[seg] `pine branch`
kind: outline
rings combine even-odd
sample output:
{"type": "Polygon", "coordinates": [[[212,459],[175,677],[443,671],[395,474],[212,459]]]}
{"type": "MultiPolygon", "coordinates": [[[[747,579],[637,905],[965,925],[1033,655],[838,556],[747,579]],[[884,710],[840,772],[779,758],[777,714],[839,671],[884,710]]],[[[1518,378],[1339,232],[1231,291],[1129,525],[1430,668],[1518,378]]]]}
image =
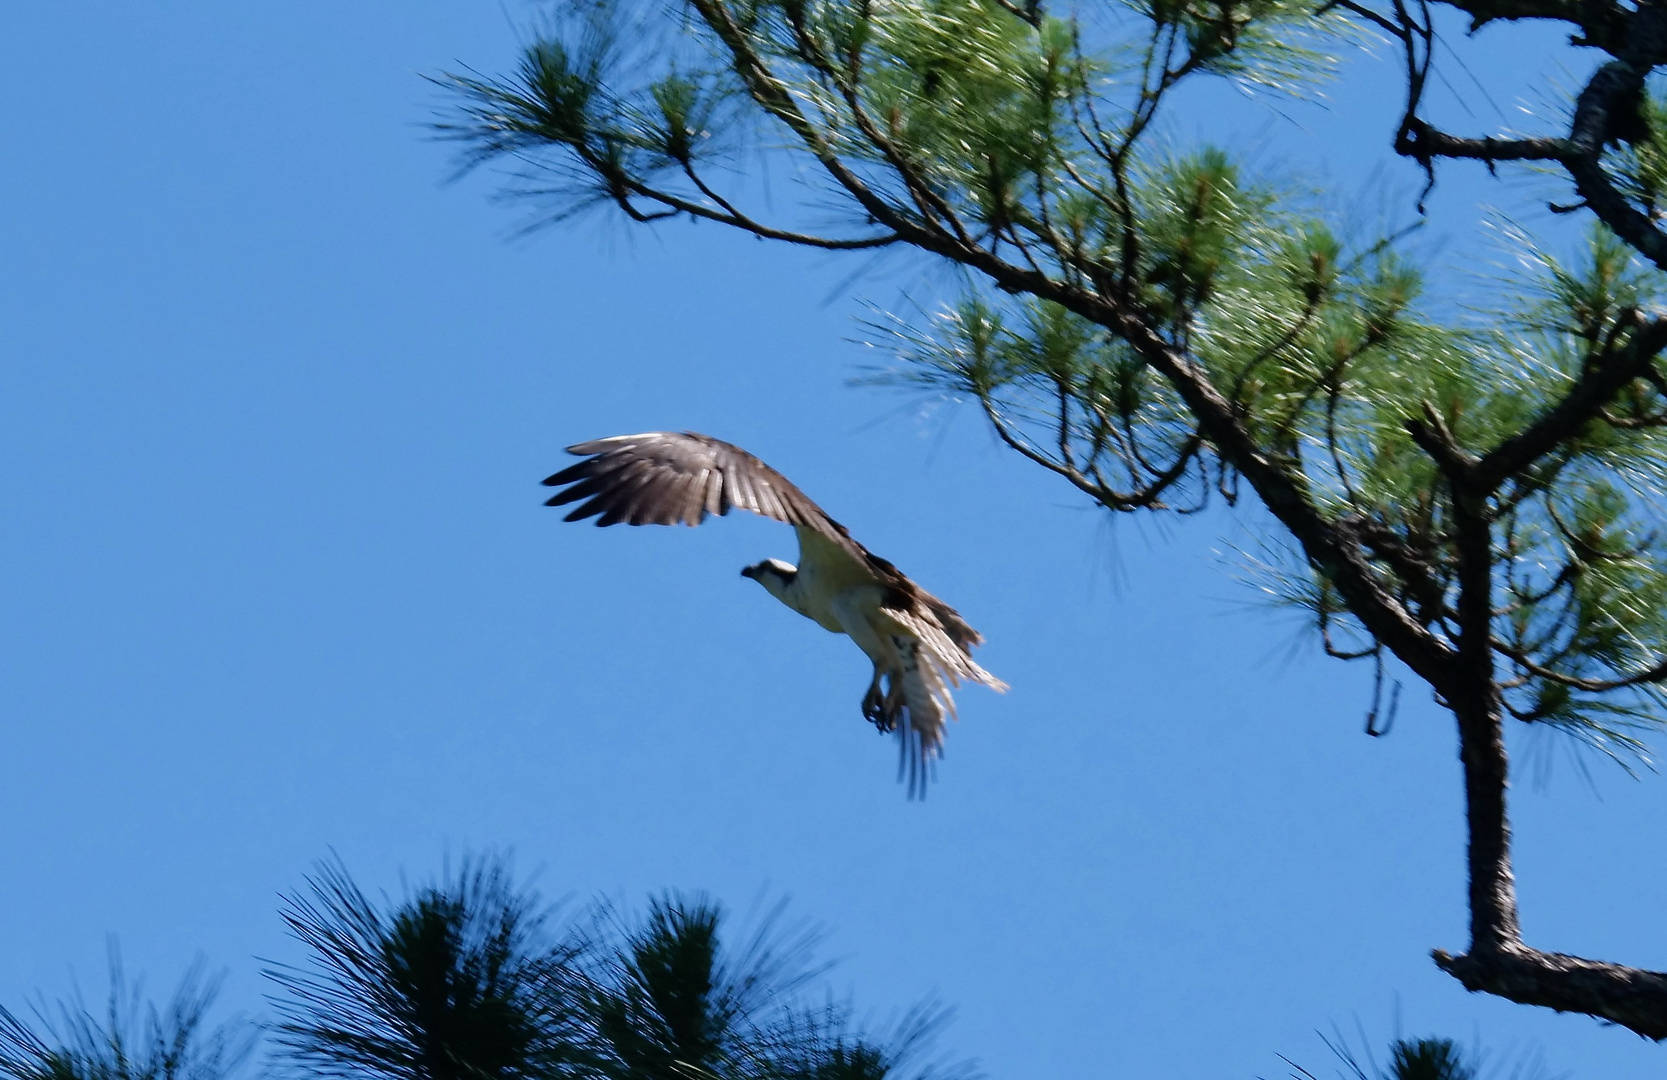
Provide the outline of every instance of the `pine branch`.
{"type": "Polygon", "coordinates": [[[1518,946],[1455,956],[1439,949],[1431,953],[1437,965],[1473,992],[1485,992],[1522,1004],[1549,1008],[1562,1012],[1583,1013],[1621,1026],[1656,1041],[1667,1039],[1667,974],[1518,946]]]}
{"type": "Polygon", "coordinates": [[[1601,352],[1556,404],[1521,432],[1506,440],[1474,464],[1467,481],[1480,491],[1491,494],[1509,479],[1518,478],[1544,457],[1578,436],[1590,423],[1601,420],[1603,410],[1628,383],[1648,378],[1654,373],[1656,358],[1667,345],[1667,317],[1643,318],[1631,311],[1621,324],[1631,323],[1635,327],[1623,348],[1601,352]]]}

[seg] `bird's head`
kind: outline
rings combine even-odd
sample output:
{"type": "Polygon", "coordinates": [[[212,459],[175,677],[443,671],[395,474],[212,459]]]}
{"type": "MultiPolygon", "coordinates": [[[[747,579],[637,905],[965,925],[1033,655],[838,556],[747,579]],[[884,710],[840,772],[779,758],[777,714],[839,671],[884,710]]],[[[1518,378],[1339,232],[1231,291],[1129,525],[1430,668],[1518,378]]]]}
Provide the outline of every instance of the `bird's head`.
{"type": "Polygon", "coordinates": [[[797,568],[781,560],[772,558],[741,569],[741,575],[756,581],[768,591],[779,599],[783,598],[785,591],[797,574],[797,568]]]}

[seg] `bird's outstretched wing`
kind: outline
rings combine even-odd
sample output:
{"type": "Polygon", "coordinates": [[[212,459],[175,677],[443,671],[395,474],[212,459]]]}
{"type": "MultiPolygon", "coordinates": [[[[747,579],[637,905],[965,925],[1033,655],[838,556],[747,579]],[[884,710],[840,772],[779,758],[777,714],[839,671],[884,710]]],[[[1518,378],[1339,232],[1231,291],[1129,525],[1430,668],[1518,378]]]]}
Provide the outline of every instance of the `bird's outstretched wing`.
{"type": "Polygon", "coordinates": [[[545,502],[552,507],[587,499],[564,518],[570,522],[597,516],[596,525],[698,525],[710,514],[724,515],[736,506],[791,525],[809,527],[837,541],[851,542],[846,531],[785,477],[746,451],[715,438],[690,432],[650,432],[599,439],[570,446],[568,452],[588,459],[546,478],[543,485],[566,488],[545,502]]]}

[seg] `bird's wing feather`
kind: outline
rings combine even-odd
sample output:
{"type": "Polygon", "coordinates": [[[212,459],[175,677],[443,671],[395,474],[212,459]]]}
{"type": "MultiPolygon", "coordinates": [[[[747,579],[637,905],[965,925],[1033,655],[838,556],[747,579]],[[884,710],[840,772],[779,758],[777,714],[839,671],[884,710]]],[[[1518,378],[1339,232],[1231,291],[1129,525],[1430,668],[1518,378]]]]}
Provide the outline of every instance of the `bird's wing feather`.
{"type": "Polygon", "coordinates": [[[845,530],[785,477],[746,451],[715,438],[690,432],[652,432],[587,441],[568,447],[569,452],[586,459],[543,480],[546,486],[564,488],[545,503],[553,507],[586,500],[565,517],[571,522],[596,516],[598,525],[699,524],[710,514],[724,515],[736,507],[787,523],[808,528],[850,548],[853,557],[860,549],[845,530]]]}
{"type": "Polygon", "coordinates": [[[895,638],[901,671],[893,676],[895,688],[899,682],[904,708],[900,710],[896,729],[900,738],[899,779],[906,778],[910,798],[924,797],[933,761],[941,756],[945,733],[945,715],[954,716],[953,700],[939,669],[926,655],[919,642],[899,637],[895,638]]]}
{"type": "MultiPolygon", "coordinates": [[[[1006,684],[972,660],[969,650],[927,610],[918,608],[908,609],[887,605],[879,613],[883,620],[885,632],[918,642],[921,661],[938,671],[948,686],[958,686],[964,681],[982,685],[1002,693],[1008,688],[1006,684]]],[[[946,711],[953,717],[955,709],[945,689],[946,711]]]]}
{"type": "Polygon", "coordinates": [[[895,730],[900,740],[899,779],[906,779],[911,797],[923,796],[933,760],[941,756],[947,720],[957,718],[953,688],[968,680],[1005,692],[1007,686],[972,660],[967,650],[936,618],[930,607],[884,605],[874,613],[873,632],[884,635],[891,642],[890,689],[884,701],[885,730],[895,730]]]}

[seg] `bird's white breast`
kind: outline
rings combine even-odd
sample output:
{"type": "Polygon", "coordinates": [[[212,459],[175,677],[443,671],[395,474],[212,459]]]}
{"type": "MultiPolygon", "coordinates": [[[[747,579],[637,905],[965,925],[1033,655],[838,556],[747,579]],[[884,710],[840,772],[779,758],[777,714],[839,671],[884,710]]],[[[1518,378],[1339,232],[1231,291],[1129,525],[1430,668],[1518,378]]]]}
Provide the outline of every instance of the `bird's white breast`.
{"type": "Polygon", "coordinates": [[[850,551],[812,528],[800,526],[795,529],[800,543],[800,562],[795,576],[782,598],[789,606],[833,633],[850,633],[849,619],[858,611],[873,611],[879,607],[883,591],[867,566],[852,556],[850,551]]]}
{"type": "Polygon", "coordinates": [[[808,560],[800,566],[793,580],[786,590],[783,598],[788,605],[831,632],[840,633],[846,632],[834,607],[843,589],[843,584],[812,561],[808,560]]]}

